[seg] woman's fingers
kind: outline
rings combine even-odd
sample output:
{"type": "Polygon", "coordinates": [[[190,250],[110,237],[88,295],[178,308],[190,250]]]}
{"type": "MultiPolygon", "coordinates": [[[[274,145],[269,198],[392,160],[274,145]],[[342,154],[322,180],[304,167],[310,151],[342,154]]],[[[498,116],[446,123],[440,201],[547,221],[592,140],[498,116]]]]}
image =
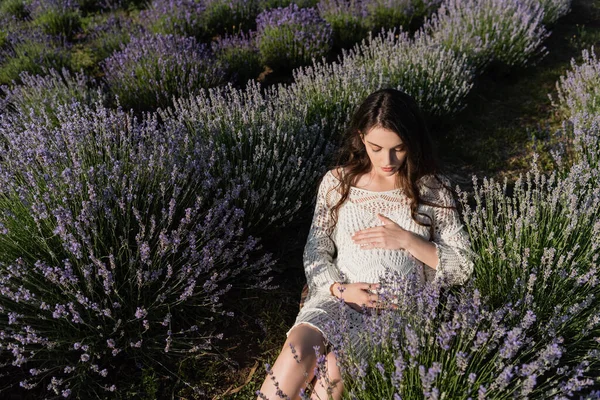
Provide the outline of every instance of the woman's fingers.
{"type": "Polygon", "coordinates": [[[381,285],[380,283],[373,283],[363,282],[362,284],[362,288],[360,289],[367,290],[376,290],[380,289],[381,285]]]}
{"type": "Polygon", "coordinates": [[[352,239],[355,243],[359,243],[363,241],[370,241],[383,238],[386,236],[384,232],[373,232],[371,233],[355,234],[352,238],[352,239]]]}

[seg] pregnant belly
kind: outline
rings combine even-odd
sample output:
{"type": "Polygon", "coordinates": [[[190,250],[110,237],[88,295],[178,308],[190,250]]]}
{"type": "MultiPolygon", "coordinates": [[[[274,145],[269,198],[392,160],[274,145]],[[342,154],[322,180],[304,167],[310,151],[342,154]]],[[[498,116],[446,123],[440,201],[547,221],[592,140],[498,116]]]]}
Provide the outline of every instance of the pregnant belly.
{"type": "Polygon", "coordinates": [[[418,261],[405,251],[400,252],[396,251],[392,254],[384,254],[388,252],[381,252],[378,254],[373,254],[374,257],[365,257],[344,259],[340,258],[337,263],[338,267],[346,276],[347,282],[351,283],[356,282],[379,282],[381,277],[385,275],[386,271],[390,270],[399,272],[405,274],[411,273],[417,266],[418,261]]]}

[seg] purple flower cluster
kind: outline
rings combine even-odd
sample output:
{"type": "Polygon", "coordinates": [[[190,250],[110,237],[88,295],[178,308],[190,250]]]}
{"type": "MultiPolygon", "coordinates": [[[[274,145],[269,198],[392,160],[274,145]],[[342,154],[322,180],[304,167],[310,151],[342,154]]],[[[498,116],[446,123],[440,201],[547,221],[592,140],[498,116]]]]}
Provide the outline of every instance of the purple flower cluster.
{"type": "Polygon", "coordinates": [[[176,129],[187,129],[191,134],[214,142],[223,147],[228,161],[219,173],[224,181],[242,176],[246,176],[252,189],[243,196],[245,200],[238,205],[245,210],[245,224],[252,233],[260,233],[272,227],[281,226],[291,220],[302,207],[308,208],[313,199],[311,194],[315,183],[324,172],[324,162],[326,155],[331,153],[332,146],[325,140],[321,126],[307,123],[306,107],[294,108],[295,104],[284,101],[272,89],[264,95],[258,83],[249,81],[245,90],[234,89],[230,84],[224,88],[215,88],[188,99],[178,99],[172,109],[158,111],[161,118],[176,129]]]}
{"type": "MultiPolygon", "coordinates": [[[[334,351],[345,379],[344,387],[357,398],[364,398],[366,393],[375,398],[388,398],[393,394],[399,398],[449,398],[490,396],[494,398],[519,393],[519,398],[536,397],[543,398],[549,393],[568,395],[585,392],[592,385],[591,370],[586,371],[582,366],[590,365],[594,352],[589,349],[576,369],[564,368],[577,356],[569,356],[568,349],[576,343],[561,334],[544,334],[533,308],[538,305],[508,301],[492,307],[488,298],[482,297],[476,286],[481,284],[476,279],[459,289],[441,293],[439,285],[419,285],[415,275],[404,276],[390,272],[384,277],[380,297],[387,303],[393,296],[398,297],[396,311],[383,306],[379,313],[364,313],[364,330],[361,334],[361,348],[354,348],[347,333],[345,311],[349,308],[344,302],[340,302],[341,317],[332,321],[326,329],[326,333],[334,345],[334,351]]],[[[521,283],[515,291],[509,294],[509,298],[528,285],[521,283]]]]}
{"type": "Polygon", "coordinates": [[[554,106],[559,108],[565,116],[569,117],[579,113],[584,113],[596,114],[600,113],[600,63],[592,46],[590,49],[584,49],[581,54],[582,58],[579,65],[573,57],[571,60],[571,70],[566,71],[565,75],[561,76],[556,84],[558,103],[549,95],[554,106]]]}
{"type": "Polygon", "coordinates": [[[557,20],[570,12],[572,0],[535,0],[540,3],[544,11],[543,23],[546,25],[550,25],[554,24],[557,20]]]}
{"type": "Polygon", "coordinates": [[[219,38],[211,43],[213,52],[222,63],[227,66],[227,82],[237,82],[242,84],[246,83],[249,79],[256,78],[262,70],[262,65],[260,61],[260,56],[256,42],[256,32],[250,31],[248,34],[242,33],[233,36],[227,35],[219,38]]]}
{"type": "Polygon", "coordinates": [[[0,14],[4,17],[8,17],[13,18],[16,20],[25,20],[30,17],[30,11],[25,1],[20,0],[12,1],[3,1],[0,5],[0,14]]]}
{"type": "Polygon", "coordinates": [[[331,25],[333,33],[333,43],[342,48],[346,48],[353,45],[366,37],[371,28],[367,23],[368,12],[362,0],[320,0],[317,6],[320,16],[331,25]]]}
{"type": "Polygon", "coordinates": [[[5,94],[4,98],[0,100],[0,111],[18,110],[22,123],[32,120],[28,116],[33,114],[33,120],[39,118],[42,114],[54,120],[53,112],[59,104],[67,105],[72,103],[92,105],[97,102],[104,102],[103,89],[81,72],[73,75],[64,67],[60,72],[54,69],[44,71],[46,75],[33,75],[25,71],[19,76],[22,84],[11,87],[3,86],[2,89],[5,94]]]}
{"type": "Polygon", "coordinates": [[[328,53],[332,43],[332,28],[325,20],[320,17],[316,9],[312,8],[300,8],[292,2],[289,7],[266,10],[260,13],[256,18],[257,28],[257,43],[264,63],[274,69],[288,69],[301,65],[310,64],[312,59],[319,59],[328,53]]]}
{"type": "Polygon", "coordinates": [[[182,37],[173,35],[147,34],[138,38],[132,38],[130,42],[102,63],[105,74],[105,78],[114,94],[118,96],[121,105],[138,109],[151,109],[157,107],[165,107],[171,104],[172,98],[186,96],[197,93],[203,89],[223,83],[225,72],[224,66],[215,61],[209,48],[205,44],[199,43],[192,37],[182,37]]]}
{"type": "Polygon", "coordinates": [[[414,0],[368,0],[370,1],[365,1],[363,5],[367,12],[367,24],[372,30],[398,28],[401,27],[408,27],[415,13],[415,9],[413,5],[414,0]]]}
{"type": "Polygon", "coordinates": [[[140,12],[140,19],[145,27],[149,30],[155,33],[168,34],[175,34],[185,36],[193,36],[199,38],[203,37],[205,29],[202,18],[206,6],[205,2],[200,2],[193,0],[154,0],[147,9],[140,12]]]}
{"type": "Polygon", "coordinates": [[[443,115],[452,114],[465,107],[464,99],[473,85],[473,72],[464,56],[457,55],[441,46],[429,43],[422,37],[410,38],[408,33],[392,30],[374,38],[370,38],[343,55],[337,63],[316,63],[312,66],[299,68],[293,71],[294,83],[278,89],[277,96],[283,102],[292,104],[298,109],[308,108],[308,117],[311,122],[323,126],[323,130],[328,137],[341,133],[347,123],[347,119],[355,105],[370,93],[384,86],[400,88],[415,97],[425,111],[433,115],[443,115]]]}
{"type": "Polygon", "coordinates": [[[38,27],[33,27],[23,24],[9,24],[5,41],[5,45],[0,48],[0,59],[3,63],[0,75],[0,83],[5,84],[12,84],[14,81],[19,82],[20,74],[25,71],[33,74],[40,74],[45,73],[44,68],[54,68],[58,70],[62,69],[70,64],[69,44],[65,43],[61,43],[54,37],[45,33],[38,27]]]}
{"type": "Polygon", "coordinates": [[[111,55],[115,51],[129,42],[131,37],[143,35],[143,27],[134,23],[123,14],[119,13],[112,13],[107,18],[103,18],[91,24],[87,29],[88,41],[92,49],[97,60],[103,60],[111,55]]]}
{"type": "Polygon", "coordinates": [[[480,72],[494,60],[508,66],[519,65],[523,66],[539,57],[545,55],[545,48],[540,44],[550,35],[541,23],[545,12],[537,1],[473,0],[449,0],[442,3],[439,9],[425,23],[422,29],[433,41],[457,52],[466,54],[480,72]]]}
{"type": "Polygon", "coordinates": [[[206,29],[206,33],[209,38],[225,34],[235,34],[255,29],[256,25],[256,16],[265,8],[261,8],[260,0],[206,0],[206,9],[203,16],[203,23],[206,29]]]}
{"type": "Polygon", "coordinates": [[[78,1],[74,0],[31,0],[27,5],[30,10],[32,17],[36,18],[45,13],[49,11],[55,10],[66,11],[73,11],[78,9],[79,5],[78,1]]]}
{"type": "Polygon", "coordinates": [[[243,176],[221,177],[220,172],[228,168],[228,158],[214,142],[193,132],[161,126],[156,115],[149,114],[139,121],[126,111],[72,104],[56,104],[56,123],[42,115],[23,125],[17,112],[4,116],[0,123],[0,135],[4,144],[0,150],[0,255],[0,348],[5,356],[5,369],[13,384],[27,388],[46,387],[49,395],[62,393],[83,399],[129,385],[127,372],[139,359],[150,368],[154,359],[174,371],[179,360],[213,350],[221,335],[214,331],[214,319],[233,315],[223,307],[223,298],[229,295],[233,284],[269,289],[270,256],[257,254],[257,240],[245,234],[242,223],[245,213],[234,205],[251,185],[243,176]],[[30,371],[26,376],[12,371],[30,371]]]}
{"type": "Polygon", "coordinates": [[[28,5],[31,16],[37,24],[41,26],[45,33],[56,36],[63,37],[68,40],[73,39],[74,35],[80,31],[82,27],[79,5],[76,1],[70,0],[34,0],[28,5]]]}

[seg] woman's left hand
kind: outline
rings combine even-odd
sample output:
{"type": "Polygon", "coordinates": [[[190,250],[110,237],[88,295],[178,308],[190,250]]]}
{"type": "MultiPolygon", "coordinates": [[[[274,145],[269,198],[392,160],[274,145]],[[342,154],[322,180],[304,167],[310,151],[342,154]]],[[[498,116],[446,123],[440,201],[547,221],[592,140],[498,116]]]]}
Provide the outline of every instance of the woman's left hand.
{"type": "Polygon", "coordinates": [[[413,233],[402,228],[398,224],[386,217],[378,213],[377,215],[384,225],[365,229],[355,232],[352,238],[355,243],[361,246],[362,249],[372,249],[376,248],[398,250],[407,249],[413,237],[413,233]]]}

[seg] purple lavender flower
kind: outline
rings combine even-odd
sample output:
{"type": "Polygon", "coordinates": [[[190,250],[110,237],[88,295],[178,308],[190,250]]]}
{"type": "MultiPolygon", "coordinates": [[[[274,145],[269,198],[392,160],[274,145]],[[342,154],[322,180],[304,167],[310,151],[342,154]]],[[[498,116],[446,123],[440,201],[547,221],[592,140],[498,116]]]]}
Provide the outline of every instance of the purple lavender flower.
{"type": "Polygon", "coordinates": [[[222,36],[212,42],[212,49],[214,53],[218,58],[227,68],[227,81],[236,81],[243,84],[249,79],[256,78],[262,70],[259,51],[256,42],[256,32],[252,31],[248,33],[241,33],[235,36],[231,35],[222,36]]]}
{"type": "Polygon", "coordinates": [[[330,24],[332,28],[332,36],[334,45],[343,48],[349,48],[366,37],[372,27],[370,26],[369,22],[366,18],[368,14],[364,1],[358,0],[320,0],[317,6],[320,16],[330,24]]]}
{"type": "Polygon", "coordinates": [[[256,18],[257,28],[257,43],[263,62],[274,69],[289,69],[301,65],[309,64],[313,58],[319,59],[328,53],[332,43],[332,30],[330,25],[318,15],[317,10],[312,8],[300,9],[296,4],[292,3],[288,7],[262,11],[256,18]]]}
{"type": "Polygon", "coordinates": [[[0,222],[9,229],[0,238],[0,249],[18,242],[23,252],[2,251],[0,259],[0,315],[0,343],[11,366],[37,370],[41,359],[54,374],[39,373],[24,380],[15,377],[12,383],[29,389],[40,388],[53,396],[69,388],[71,397],[88,398],[100,387],[116,391],[109,379],[124,379],[114,365],[135,368],[135,360],[141,360],[140,354],[169,351],[169,358],[157,357],[171,369],[182,357],[214,350],[223,335],[204,325],[207,318],[227,318],[230,314],[221,301],[231,290],[233,281],[263,289],[269,289],[270,256],[257,254],[258,240],[246,235],[242,225],[244,213],[233,205],[247,189],[247,180],[222,176],[219,171],[229,168],[222,150],[205,138],[175,126],[159,124],[157,116],[151,114],[138,119],[130,112],[109,109],[98,103],[94,105],[58,103],[51,119],[43,108],[23,124],[22,109],[4,115],[0,122],[0,134],[7,145],[0,150],[1,209],[0,222]],[[89,381],[94,385],[66,386],[75,379],[89,381]],[[167,251],[160,253],[160,234],[166,238],[167,251]],[[160,349],[146,343],[165,343],[160,349]],[[73,330],[74,323],[87,328],[73,330]],[[193,281],[197,284],[186,292],[193,281]],[[160,320],[167,324],[163,331],[160,320]]]}
{"type": "Polygon", "coordinates": [[[78,5],[75,1],[65,0],[33,0],[28,6],[30,11],[31,17],[41,26],[45,33],[56,36],[62,36],[70,40],[80,31],[82,27],[80,11],[78,5]]]}
{"type": "Polygon", "coordinates": [[[545,55],[545,49],[541,44],[549,34],[542,24],[544,12],[538,1],[517,2],[500,0],[475,0],[466,2],[462,0],[450,0],[443,3],[437,11],[424,25],[422,29],[430,36],[431,40],[457,52],[466,54],[474,66],[480,71],[493,61],[498,61],[507,65],[526,65],[534,57],[539,58],[545,55]]]}
{"type": "Polygon", "coordinates": [[[118,52],[103,62],[103,68],[105,72],[107,81],[114,94],[118,96],[120,104],[138,109],[147,109],[159,106],[165,107],[171,103],[173,96],[178,97],[186,96],[198,93],[201,89],[218,85],[223,81],[225,72],[223,66],[215,62],[210,51],[206,45],[198,43],[194,38],[188,38],[171,35],[154,35],[148,34],[138,38],[134,38],[118,52]]]}
{"type": "Polygon", "coordinates": [[[184,36],[193,36],[199,39],[205,36],[205,32],[206,28],[203,23],[203,14],[206,8],[206,3],[192,0],[153,0],[147,9],[140,12],[140,18],[146,28],[151,32],[163,34],[174,34],[184,36]]]}

